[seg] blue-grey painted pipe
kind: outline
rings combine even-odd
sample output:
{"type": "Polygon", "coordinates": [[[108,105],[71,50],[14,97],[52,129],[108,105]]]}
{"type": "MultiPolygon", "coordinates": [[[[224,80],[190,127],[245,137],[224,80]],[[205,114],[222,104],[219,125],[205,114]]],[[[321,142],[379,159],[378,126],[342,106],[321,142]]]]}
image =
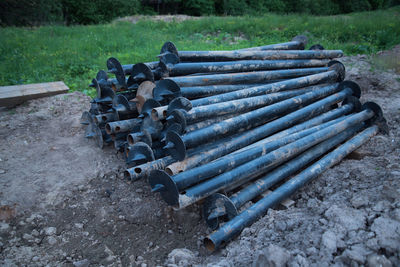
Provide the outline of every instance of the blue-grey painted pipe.
{"type": "Polygon", "coordinates": [[[238,166],[268,153],[282,146],[293,142],[310,134],[332,125],[345,119],[347,117],[343,117],[297,132],[273,141],[263,140],[259,141],[257,146],[252,146],[240,152],[228,154],[211,162],[175,175],[173,178],[177,186],[180,191],[202,181],[230,170],[238,166]]]}
{"type": "MultiPolygon", "coordinates": [[[[307,45],[308,38],[304,35],[299,35],[297,36],[296,36],[289,42],[274,44],[266,45],[262,46],[245,48],[241,49],[233,50],[236,51],[250,51],[277,50],[304,50],[306,43],[307,45]]],[[[170,53],[179,56],[179,53],[175,45],[171,42],[167,42],[162,46],[159,57],[170,53]]]]}
{"type": "Polygon", "coordinates": [[[201,62],[179,63],[174,65],[170,64],[167,65],[167,69],[169,77],[176,76],[181,76],[199,73],[215,73],[238,72],[260,71],[265,70],[293,69],[298,68],[324,67],[328,65],[329,60],[312,59],[294,59],[290,60],[242,60],[238,61],[216,62],[201,62]]]}
{"type": "MultiPolygon", "coordinates": [[[[174,178],[169,175],[180,173],[180,172],[203,164],[239,149],[269,135],[280,130],[295,124],[299,121],[310,116],[315,116],[329,107],[334,103],[343,100],[342,94],[335,94],[319,101],[299,110],[242,134],[238,134],[234,136],[229,141],[222,143],[217,147],[201,146],[209,148],[205,153],[197,153],[195,156],[189,157],[183,161],[174,163],[165,168],[166,172],[158,171],[151,172],[149,179],[150,185],[153,191],[159,191],[163,199],[170,205],[177,205],[179,197],[179,191],[174,178]]],[[[346,104],[345,106],[317,117],[311,120],[293,128],[297,130],[287,131],[291,133],[314,126],[338,117],[351,111],[353,104],[346,104]]],[[[179,175],[185,176],[184,172],[179,175]]]]}
{"type": "Polygon", "coordinates": [[[186,189],[185,194],[179,195],[177,206],[179,209],[192,204],[204,198],[225,188],[230,187],[232,190],[232,185],[238,186],[267,171],[270,170],[311,147],[351,127],[374,117],[374,111],[367,109],[350,116],[344,120],[336,124],[309,135],[296,141],[240,166],[236,168],[190,188],[186,189]]]}
{"type": "Polygon", "coordinates": [[[236,91],[198,99],[192,101],[192,106],[204,105],[228,101],[236,99],[254,96],[281,91],[300,88],[304,87],[323,83],[328,82],[342,81],[344,76],[344,69],[343,65],[338,64],[334,64],[331,70],[324,72],[316,74],[286,80],[255,87],[252,87],[236,91]]]}
{"type": "Polygon", "coordinates": [[[302,168],[326,153],[330,150],[351,137],[363,127],[363,125],[359,124],[315,146],[293,159],[282,165],[270,172],[265,176],[259,179],[243,189],[235,193],[229,197],[217,193],[207,198],[203,207],[203,212],[205,220],[208,226],[214,230],[218,227],[220,220],[229,220],[238,215],[238,209],[248,202],[261,194],[277,183],[295,173],[302,168]]]}
{"type": "Polygon", "coordinates": [[[266,81],[291,78],[319,73],[327,71],[329,69],[326,67],[322,67],[318,68],[292,69],[286,70],[282,70],[260,71],[254,72],[236,73],[222,74],[206,75],[192,76],[172,77],[166,78],[173,81],[177,84],[182,87],[189,86],[202,86],[211,85],[232,84],[255,83],[261,82],[262,83],[266,81]]]}
{"type": "MultiPolygon", "coordinates": [[[[294,88],[293,90],[279,91],[276,92],[272,90],[268,90],[261,94],[256,95],[247,97],[247,96],[243,97],[239,97],[243,94],[237,94],[238,98],[234,98],[226,101],[226,97],[219,97],[219,95],[214,95],[202,98],[195,99],[190,101],[192,107],[207,106],[208,106],[225,102],[252,97],[258,97],[263,95],[266,94],[270,95],[283,93],[284,96],[286,91],[287,92],[292,92],[288,94],[291,94],[296,91],[310,91],[315,90],[328,85],[328,83],[323,83],[325,84],[320,84],[316,85],[303,87],[299,88],[294,88]]],[[[253,88],[253,86],[239,90],[235,91],[239,91],[253,88]]],[[[259,86],[263,86],[267,84],[268,83],[264,84],[259,86]]],[[[222,93],[223,96],[226,93],[222,93]]]]}
{"type": "MultiPolygon", "coordinates": [[[[192,147],[201,144],[219,136],[228,134],[241,129],[251,128],[264,123],[274,116],[284,113],[293,108],[309,103],[318,99],[337,92],[342,89],[337,83],[304,94],[258,109],[251,111],[230,119],[211,125],[208,127],[186,134],[181,137],[170,131],[167,135],[167,146],[164,148],[168,149],[172,156],[182,161],[186,155],[186,148],[192,147]]],[[[346,88],[335,97],[344,97],[352,94],[352,89],[346,88]]]]}
{"type": "Polygon", "coordinates": [[[218,85],[200,86],[186,87],[182,87],[180,88],[182,96],[187,97],[185,98],[191,99],[203,97],[225,93],[239,90],[251,87],[264,85],[260,83],[256,84],[252,83],[254,84],[246,84],[218,85]]]}
{"type": "Polygon", "coordinates": [[[277,136],[277,138],[303,130],[339,117],[352,111],[354,111],[354,106],[352,102],[341,107],[318,116],[317,115],[325,111],[334,104],[342,100],[342,98],[328,97],[307,106],[263,125],[250,130],[244,133],[237,134],[231,137],[231,139],[220,146],[214,147],[209,147],[208,153],[197,153],[196,155],[189,157],[182,161],[171,164],[166,169],[167,173],[171,174],[175,174],[211,161],[229,153],[233,152],[288,127],[294,126],[282,132],[284,134],[278,133],[272,136],[271,139],[277,136]],[[305,118],[310,120],[295,126],[294,125],[305,118]]]}
{"type": "Polygon", "coordinates": [[[267,210],[288,197],[329,168],[340,162],[346,156],[369,140],[372,137],[377,134],[379,130],[377,126],[371,126],[343,144],[294,177],[257,202],[227,223],[222,227],[205,238],[204,243],[207,249],[214,251],[222,244],[228,241],[241,232],[244,228],[249,226],[262,216],[264,215],[267,210]]]}
{"type": "Polygon", "coordinates": [[[284,92],[274,93],[268,94],[252,97],[240,99],[219,103],[203,106],[199,106],[195,107],[188,111],[181,109],[173,110],[167,118],[168,122],[176,122],[180,124],[184,130],[187,124],[194,123],[194,122],[223,115],[235,113],[239,114],[248,111],[252,110],[278,102],[283,100],[309,92],[311,91],[308,87],[303,89],[293,90],[284,92]]]}
{"type": "MultiPolygon", "coordinates": [[[[131,168],[127,168],[124,173],[124,177],[128,180],[136,180],[147,177],[151,171],[156,170],[160,170],[173,163],[177,160],[170,156],[166,156],[162,158],[154,160],[155,161],[145,163],[131,168]]],[[[213,143],[208,147],[204,147],[204,146],[191,149],[187,152],[189,156],[193,156],[198,154],[205,153],[213,146],[219,146],[227,141],[228,138],[224,138],[213,143]]]]}
{"type": "Polygon", "coordinates": [[[301,36],[297,36],[292,39],[292,41],[283,43],[266,45],[262,46],[238,49],[234,51],[242,51],[263,50],[302,50],[304,49],[307,42],[307,37],[306,37],[302,35],[301,36]]]}
{"type": "MultiPolygon", "coordinates": [[[[132,168],[128,168],[124,173],[126,180],[135,180],[147,177],[152,170],[161,170],[166,169],[169,174],[175,174],[171,169],[180,169],[177,172],[185,171],[184,165],[188,169],[197,166],[201,163],[205,163],[224,155],[239,149],[260,139],[268,135],[274,131],[279,131],[283,126],[277,124],[282,121],[290,122],[285,126],[290,126],[294,124],[299,120],[305,116],[295,115],[296,114],[311,112],[311,108],[315,108],[312,112],[312,114],[317,114],[323,111],[322,106],[317,107],[317,108],[311,105],[286,116],[290,117],[278,119],[278,120],[251,130],[243,134],[238,134],[229,138],[225,138],[219,145],[209,146],[202,146],[203,152],[199,151],[192,153],[189,149],[188,154],[188,158],[183,162],[176,162],[176,160],[170,156],[132,168]]],[[[306,129],[342,116],[349,113],[353,110],[353,104],[349,103],[338,108],[327,112],[284,131],[286,135],[294,133],[298,131],[306,129]]],[[[328,103],[328,107],[334,103],[328,103]]],[[[279,135],[279,133],[277,134],[270,137],[273,137],[279,135]]]]}
{"type": "Polygon", "coordinates": [[[247,50],[243,50],[241,51],[182,51],[178,52],[179,59],[182,61],[220,61],[243,60],[267,60],[290,59],[329,59],[338,58],[343,56],[343,50],[283,50],[269,51],[247,50]]]}

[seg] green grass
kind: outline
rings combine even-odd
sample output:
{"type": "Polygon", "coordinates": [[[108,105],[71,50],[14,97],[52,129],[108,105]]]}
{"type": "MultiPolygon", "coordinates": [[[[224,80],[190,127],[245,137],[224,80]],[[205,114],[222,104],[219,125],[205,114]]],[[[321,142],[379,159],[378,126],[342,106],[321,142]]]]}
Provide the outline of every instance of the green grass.
{"type": "Polygon", "coordinates": [[[320,43],[327,49],[343,49],[346,55],[359,54],[370,54],[384,49],[388,49],[400,42],[400,6],[391,9],[334,16],[286,15],[267,14],[262,17],[206,17],[196,20],[173,23],[142,21],[136,24],[124,22],[90,26],[47,26],[35,28],[18,28],[12,27],[0,29],[0,85],[6,85],[63,80],[71,89],[92,93],[87,86],[98,70],[106,68],[105,63],[107,58],[113,56],[117,58],[124,64],[138,62],[154,61],[164,41],[173,41],[180,50],[202,50],[233,49],[287,41],[299,34],[306,34],[310,40],[309,44],[320,43]],[[236,36],[244,37],[235,41],[236,36]]]}

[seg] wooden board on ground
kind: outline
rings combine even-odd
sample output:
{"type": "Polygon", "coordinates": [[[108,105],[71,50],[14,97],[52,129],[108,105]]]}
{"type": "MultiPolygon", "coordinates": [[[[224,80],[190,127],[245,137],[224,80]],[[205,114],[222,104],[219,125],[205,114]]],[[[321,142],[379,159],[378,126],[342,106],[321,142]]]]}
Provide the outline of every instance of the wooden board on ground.
{"type": "Polygon", "coordinates": [[[0,106],[7,107],[12,107],[22,103],[28,100],[38,98],[64,93],[66,93],[69,89],[61,80],[56,82],[42,83],[21,85],[7,86],[0,87],[0,106]]]}

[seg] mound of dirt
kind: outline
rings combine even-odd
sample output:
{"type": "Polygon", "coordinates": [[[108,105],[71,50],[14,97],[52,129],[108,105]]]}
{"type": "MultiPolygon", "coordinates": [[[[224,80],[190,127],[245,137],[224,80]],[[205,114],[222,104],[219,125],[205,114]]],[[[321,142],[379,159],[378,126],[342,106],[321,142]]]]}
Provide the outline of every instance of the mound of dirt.
{"type": "Polygon", "coordinates": [[[326,172],[292,197],[296,204],[285,210],[271,210],[265,216],[218,252],[210,254],[203,248],[202,240],[209,232],[202,220],[199,207],[195,205],[187,209],[177,212],[166,206],[162,200],[150,192],[149,187],[145,181],[139,181],[129,184],[123,178],[124,165],[122,156],[109,147],[101,150],[90,140],[84,139],[84,130],[79,123],[80,113],[88,109],[89,98],[78,92],[30,101],[12,110],[0,109],[0,136],[3,140],[0,144],[0,214],[3,220],[0,224],[0,265],[53,266],[154,266],[158,265],[179,266],[202,265],[219,266],[279,266],[364,265],[400,266],[400,226],[400,112],[399,108],[400,76],[393,71],[382,71],[371,67],[370,58],[363,56],[342,58],[347,70],[347,78],[359,83],[363,90],[362,101],[375,101],[382,107],[390,129],[389,136],[378,135],[359,149],[356,157],[349,158],[326,172]]]}

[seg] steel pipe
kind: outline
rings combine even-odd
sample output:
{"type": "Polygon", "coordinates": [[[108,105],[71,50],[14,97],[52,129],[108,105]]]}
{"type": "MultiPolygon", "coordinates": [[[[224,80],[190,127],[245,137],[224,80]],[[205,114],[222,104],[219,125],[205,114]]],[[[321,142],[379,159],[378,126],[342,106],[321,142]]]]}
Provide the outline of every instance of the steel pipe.
{"type": "Polygon", "coordinates": [[[338,163],[346,156],[369,140],[372,137],[377,134],[379,130],[377,126],[371,126],[346,142],[337,148],[290,180],[256,203],[228,222],[222,227],[205,238],[204,243],[208,250],[213,251],[217,249],[222,244],[228,241],[241,232],[246,227],[250,225],[263,215],[267,210],[280,202],[284,199],[291,195],[299,189],[322,173],[322,172],[338,163]]]}
{"type": "MultiPolygon", "coordinates": [[[[289,127],[306,118],[317,115],[322,112],[328,107],[332,106],[337,100],[329,102],[325,100],[320,100],[326,103],[315,103],[308,106],[269,123],[251,130],[243,134],[237,134],[231,137],[225,138],[215,145],[204,146],[194,149],[197,153],[192,153],[190,148],[188,151],[188,158],[180,162],[170,156],[128,169],[124,173],[125,178],[129,180],[135,180],[147,177],[154,170],[161,170],[165,168],[170,175],[178,173],[199,165],[201,163],[205,163],[246,146],[273,133],[285,128],[289,127]]],[[[354,104],[350,102],[334,110],[329,111],[284,131],[289,134],[320,124],[347,114],[353,110],[354,104]]],[[[279,133],[270,137],[279,135],[279,133]]]]}
{"type": "Polygon", "coordinates": [[[318,67],[324,67],[328,64],[329,60],[311,59],[293,59],[291,60],[243,60],[237,61],[215,62],[202,62],[180,63],[174,65],[170,64],[166,65],[167,74],[171,77],[188,75],[198,73],[216,73],[239,72],[262,71],[268,70],[291,69],[318,67]]]}
{"type": "MultiPolygon", "coordinates": [[[[355,100],[336,109],[325,113],[312,119],[311,118],[329,109],[332,105],[344,99],[340,96],[331,96],[316,102],[275,120],[253,129],[243,134],[242,133],[232,136],[230,140],[217,147],[210,147],[206,154],[199,153],[182,161],[174,163],[167,167],[166,171],[171,175],[190,169],[197,166],[201,163],[204,164],[229,153],[242,148],[268,136],[288,127],[290,128],[274,135],[270,137],[272,141],[276,135],[278,138],[303,130],[339,117],[352,111],[356,111],[355,107],[359,100],[355,100]],[[295,124],[304,119],[310,119],[294,127],[295,124]]],[[[359,96],[360,90],[356,84],[349,84],[352,88],[354,94],[359,96]]],[[[348,84],[348,82],[343,83],[348,84]]]]}
{"type": "Polygon", "coordinates": [[[368,108],[360,112],[350,116],[344,120],[336,124],[309,135],[294,142],[282,147],[256,159],[246,163],[236,168],[190,188],[187,188],[184,194],[178,196],[178,200],[174,195],[175,202],[174,206],[179,209],[192,204],[204,198],[225,188],[230,187],[231,190],[233,185],[238,186],[250,180],[256,176],[266,172],[286,161],[292,157],[325,140],[347,129],[362,122],[373,118],[376,115],[372,109],[368,108]]]}
{"type": "MultiPolygon", "coordinates": [[[[162,158],[151,162],[150,162],[131,168],[126,169],[124,173],[125,178],[129,180],[136,180],[142,178],[147,177],[151,171],[155,170],[164,169],[164,167],[171,164],[177,160],[175,159],[170,156],[166,156],[162,158]]],[[[188,155],[191,156],[195,155],[199,153],[207,153],[205,152],[209,150],[209,147],[200,147],[188,150],[188,155]]],[[[225,142],[227,140],[225,139],[224,139],[216,141],[213,145],[213,146],[217,146],[225,142]]]]}
{"type": "Polygon", "coordinates": [[[263,71],[252,72],[238,73],[220,74],[208,75],[190,76],[174,77],[169,77],[166,79],[174,81],[177,84],[182,87],[188,86],[200,86],[215,85],[232,84],[255,83],[263,83],[267,81],[275,80],[280,79],[285,79],[315,74],[327,71],[330,69],[326,67],[320,67],[318,68],[292,69],[287,70],[263,71]]]}
{"type": "Polygon", "coordinates": [[[309,92],[310,92],[310,89],[306,88],[305,89],[301,89],[290,91],[275,93],[252,97],[240,99],[219,103],[203,106],[195,107],[189,111],[182,109],[175,109],[171,111],[169,115],[166,119],[169,123],[177,123],[181,125],[182,129],[186,129],[187,124],[191,124],[198,121],[211,118],[218,116],[230,114],[234,113],[238,114],[265,106],[296,96],[309,92]]]}
{"type": "MultiPolygon", "coordinates": [[[[293,108],[299,107],[300,105],[307,104],[318,99],[337,92],[338,91],[344,89],[337,84],[333,84],[283,101],[264,107],[212,125],[203,129],[186,134],[181,137],[177,134],[173,132],[168,133],[165,147],[173,157],[179,160],[183,160],[187,154],[185,152],[187,147],[192,147],[200,144],[206,141],[217,137],[223,134],[228,134],[238,130],[257,126],[265,122],[272,117],[283,113],[293,108]]],[[[349,88],[345,88],[342,92],[337,95],[336,98],[340,97],[344,98],[347,94],[352,94],[352,90],[349,88]]]]}
{"type": "Polygon", "coordinates": [[[140,130],[140,126],[143,120],[135,118],[134,119],[122,120],[118,121],[110,122],[105,125],[105,129],[108,134],[115,134],[125,132],[137,131],[140,130]]]}
{"type": "MultiPolygon", "coordinates": [[[[189,99],[194,99],[208,96],[220,94],[239,90],[251,87],[260,86],[264,84],[258,83],[260,84],[256,84],[252,83],[254,84],[248,84],[216,85],[204,86],[182,87],[180,89],[181,95],[189,99]]],[[[162,82],[163,80],[159,81],[162,82]]]]}
{"type": "MultiPolygon", "coordinates": [[[[308,41],[307,37],[304,35],[299,35],[297,36],[296,36],[289,42],[274,44],[267,45],[255,47],[246,48],[234,50],[235,51],[255,51],[260,50],[258,51],[267,50],[303,50],[308,41]]],[[[167,54],[173,54],[179,57],[180,53],[172,42],[167,42],[165,43],[164,43],[161,49],[159,57],[160,56],[161,57],[167,54]]]]}
{"type": "Polygon", "coordinates": [[[290,59],[329,59],[338,58],[343,56],[343,50],[283,50],[269,51],[247,50],[243,50],[241,51],[182,51],[178,52],[179,60],[182,61],[221,61],[244,60],[267,60],[290,59]]]}
{"type": "Polygon", "coordinates": [[[353,127],[315,146],[293,159],[282,165],[270,172],[265,176],[259,179],[243,189],[228,197],[224,195],[217,193],[208,197],[203,206],[203,212],[207,225],[214,230],[218,227],[220,221],[225,215],[230,220],[238,214],[239,208],[249,201],[260,195],[274,185],[298,171],[330,150],[351,137],[362,128],[362,124],[353,127]]]}
{"type": "Polygon", "coordinates": [[[292,39],[292,41],[284,43],[274,44],[248,48],[238,49],[234,51],[241,51],[262,50],[303,50],[308,41],[306,36],[302,35],[298,35],[292,39]]]}
{"type": "Polygon", "coordinates": [[[236,99],[243,98],[260,95],[267,93],[270,93],[305,87],[328,82],[343,81],[345,73],[344,65],[338,62],[334,62],[330,67],[328,71],[316,74],[295,78],[273,83],[268,84],[256,87],[252,87],[245,89],[239,90],[232,92],[221,94],[215,96],[211,96],[191,101],[193,106],[204,105],[228,101],[236,99]]]}
{"type": "MultiPolygon", "coordinates": [[[[152,173],[149,178],[149,182],[153,192],[162,192],[167,185],[170,189],[172,184],[174,185],[173,194],[177,194],[187,188],[212,177],[235,168],[236,167],[268,153],[282,146],[286,145],[329,126],[339,122],[345,119],[345,116],[337,119],[318,125],[284,137],[271,142],[268,138],[261,140],[257,146],[248,146],[243,151],[229,154],[215,160],[211,162],[175,175],[171,177],[166,173],[162,171],[157,171],[152,173]]],[[[165,193],[167,194],[171,194],[171,189],[165,193]]]]}
{"type": "Polygon", "coordinates": [[[217,191],[233,184],[236,186],[245,182],[249,179],[279,164],[300,152],[334,135],[331,134],[340,132],[358,122],[365,120],[374,115],[374,111],[367,110],[363,113],[358,113],[332,126],[330,126],[318,132],[305,137],[265,155],[242,165],[236,168],[190,188],[186,188],[186,194],[180,195],[174,180],[164,174],[155,172],[155,174],[151,181],[151,185],[154,191],[160,191],[162,197],[168,204],[180,208],[189,205],[206,196],[215,189],[217,191]]]}

